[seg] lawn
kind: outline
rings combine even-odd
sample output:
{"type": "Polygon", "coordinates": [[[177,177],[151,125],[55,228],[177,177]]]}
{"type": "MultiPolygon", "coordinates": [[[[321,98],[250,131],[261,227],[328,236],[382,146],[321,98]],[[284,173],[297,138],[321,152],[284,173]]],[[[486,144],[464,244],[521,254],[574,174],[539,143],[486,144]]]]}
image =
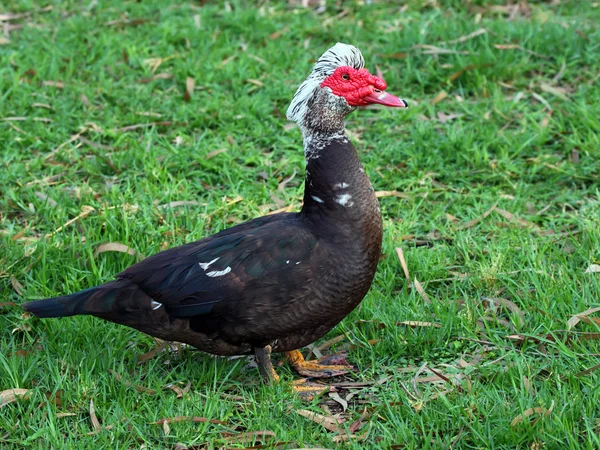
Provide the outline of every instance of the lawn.
{"type": "Polygon", "coordinates": [[[0,240],[0,391],[23,389],[16,401],[0,393],[0,448],[41,448],[298,448],[305,447],[371,449],[599,449],[600,445],[600,312],[573,317],[600,304],[600,3],[574,0],[534,1],[435,0],[354,2],[327,1],[325,9],[302,8],[299,1],[155,2],[5,0],[2,4],[0,46],[0,240]],[[106,281],[141,258],[275,210],[301,207],[304,164],[300,131],[286,122],[285,111],[298,84],[307,76],[315,59],[338,40],[359,46],[371,71],[381,70],[391,92],[409,101],[410,110],[361,109],[348,117],[348,129],[380,199],[384,222],[384,251],[372,289],[359,308],[305,354],[345,352],[358,371],[346,378],[326,380],[337,390],[306,403],[291,392],[287,383],[299,377],[284,364],[277,368],[285,383],[265,387],[248,358],[215,358],[188,348],[162,347],[145,334],[90,317],[39,320],[26,316],[18,305],[27,300],[66,294],[106,281]],[[327,417],[326,427],[307,411],[327,417]],[[180,416],[196,420],[159,421],[180,416]]]}

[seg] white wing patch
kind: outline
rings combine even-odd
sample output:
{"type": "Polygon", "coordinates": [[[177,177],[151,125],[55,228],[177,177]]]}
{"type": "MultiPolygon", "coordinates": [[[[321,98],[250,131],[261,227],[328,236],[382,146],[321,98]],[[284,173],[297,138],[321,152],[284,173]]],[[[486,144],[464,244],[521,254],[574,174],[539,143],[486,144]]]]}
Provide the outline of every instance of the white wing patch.
{"type": "Polygon", "coordinates": [[[334,188],[342,189],[346,188],[350,186],[349,184],[345,182],[341,182],[334,185],[334,188]]]}
{"type": "MultiPolygon", "coordinates": [[[[218,277],[223,276],[231,272],[231,267],[229,266],[224,269],[219,271],[211,271],[206,273],[206,276],[211,277],[218,277]]],[[[219,260],[219,257],[216,258],[209,262],[205,263],[200,262],[199,265],[202,269],[206,271],[210,266],[218,260],[219,260]]]]}
{"type": "Polygon", "coordinates": [[[151,306],[152,310],[156,310],[159,309],[162,305],[162,303],[157,302],[153,300],[151,302],[151,306]]]}
{"type": "Polygon", "coordinates": [[[350,194],[343,194],[336,197],[335,201],[342,206],[346,206],[349,207],[353,206],[354,203],[351,201],[352,197],[350,194]]]}
{"type": "Polygon", "coordinates": [[[220,257],[218,257],[207,263],[204,263],[200,262],[199,265],[202,269],[206,271],[210,266],[211,265],[216,262],[219,258],[220,257]]]}
{"type": "Polygon", "coordinates": [[[311,198],[315,201],[319,203],[324,203],[324,202],[321,198],[311,195],[311,198]]]}
{"type": "Polygon", "coordinates": [[[223,270],[219,271],[212,271],[205,274],[209,277],[218,277],[223,276],[231,272],[231,267],[229,266],[223,270]]]}

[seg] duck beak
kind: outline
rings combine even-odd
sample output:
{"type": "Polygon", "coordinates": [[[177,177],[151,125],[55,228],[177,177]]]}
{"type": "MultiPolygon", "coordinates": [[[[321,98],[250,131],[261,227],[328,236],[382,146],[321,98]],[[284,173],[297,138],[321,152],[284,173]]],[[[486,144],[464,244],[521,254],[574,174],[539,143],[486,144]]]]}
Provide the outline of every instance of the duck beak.
{"type": "Polygon", "coordinates": [[[374,89],[372,93],[363,98],[364,101],[369,104],[380,104],[385,106],[394,107],[408,108],[407,102],[393,95],[381,90],[374,89]]]}

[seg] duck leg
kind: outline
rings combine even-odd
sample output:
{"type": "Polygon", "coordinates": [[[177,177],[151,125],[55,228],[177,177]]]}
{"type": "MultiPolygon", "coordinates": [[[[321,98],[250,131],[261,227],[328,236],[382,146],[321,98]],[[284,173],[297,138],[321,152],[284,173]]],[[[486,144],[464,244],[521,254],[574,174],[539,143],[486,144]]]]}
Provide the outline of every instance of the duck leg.
{"type": "Polygon", "coordinates": [[[299,374],[305,377],[318,378],[329,378],[345,374],[352,370],[352,366],[345,364],[336,364],[328,365],[313,361],[306,361],[299,350],[295,350],[284,353],[290,364],[295,370],[299,374]]]}
{"type": "Polygon", "coordinates": [[[276,372],[274,368],[271,360],[271,356],[272,348],[269,344],[264,347],[260,348],[255,348],[254,351],[256,357],[259,370],[266,384],[279,381],[279,377],[276,372]]]}

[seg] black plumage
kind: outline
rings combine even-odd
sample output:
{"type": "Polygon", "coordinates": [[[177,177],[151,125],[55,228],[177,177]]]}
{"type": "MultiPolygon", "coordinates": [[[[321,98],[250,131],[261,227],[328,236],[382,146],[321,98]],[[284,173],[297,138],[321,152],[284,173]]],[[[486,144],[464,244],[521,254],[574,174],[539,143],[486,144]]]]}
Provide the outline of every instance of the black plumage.
{"type": "Polygon", "coordinates": [[[132,327],[162,339],[187,343],[207,352],[220,355],[259,353],[263,374],[270,374],[264,368],[270,352],[288,352],[309,344],[324,335],[349,313],[365,296],[373,280],[381,250],[382,224],[377,199],[353,146],[344,134],[343,117],[355,108],[342,97],[335,97],[329,89],[318,89],[307,100],[309,113],[298,122],[304,134],[307,168],[303,208],[300,212],[270,215],[246,222],[201,240],[158,253],[132,266],[118,275],[114,281],[67,296],[25,303],[25,309],[40,317],[55,317],[86,314],[132,327]]]}

